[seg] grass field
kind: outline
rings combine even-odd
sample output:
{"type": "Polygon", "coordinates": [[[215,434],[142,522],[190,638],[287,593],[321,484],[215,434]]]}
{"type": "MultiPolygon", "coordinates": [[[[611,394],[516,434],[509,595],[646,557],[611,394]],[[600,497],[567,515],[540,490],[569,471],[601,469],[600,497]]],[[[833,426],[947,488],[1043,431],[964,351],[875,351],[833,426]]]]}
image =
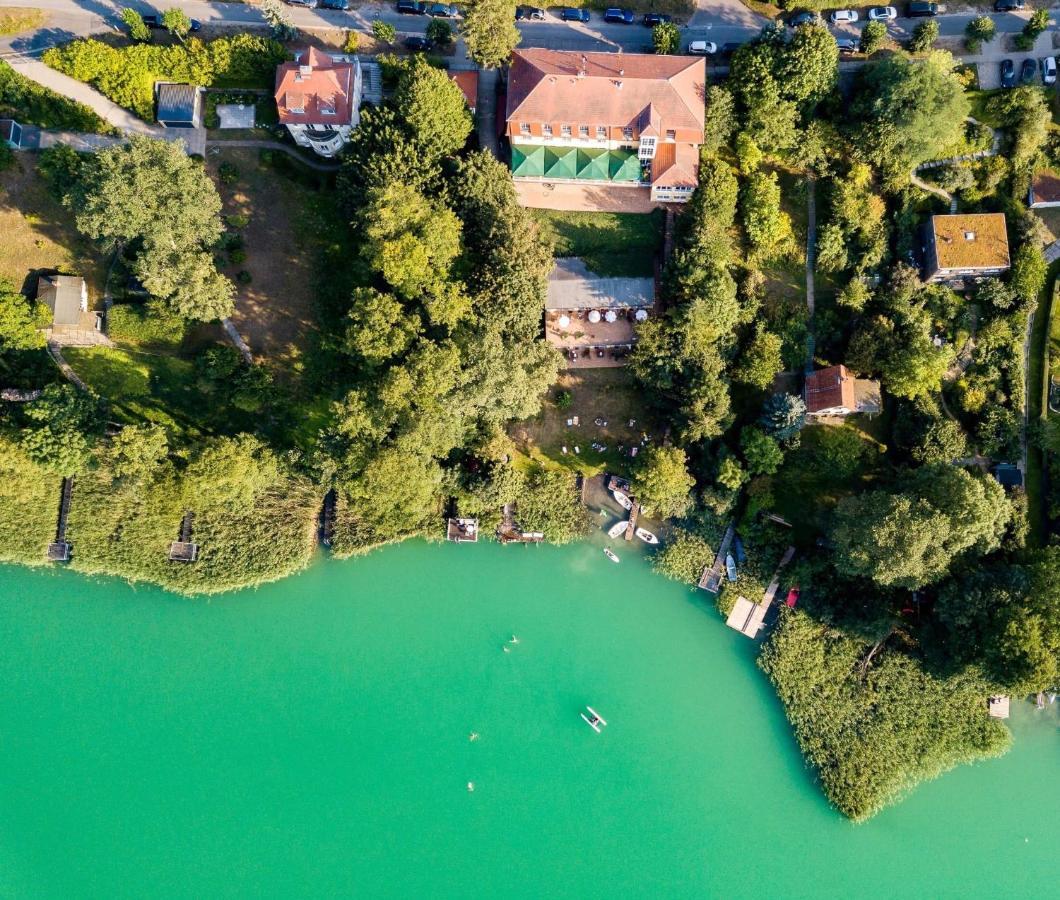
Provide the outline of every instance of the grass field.
{"type": "Polygon", "coordinates": [[[36,170],[33,155],[19,155],[12,166],[0,174],[0,236],[0,276],[32,297],[36,289],[36,277],[41,271],[56,270],[85,277],[88,284],[90,305],[102,298],[106,264],[91,243],[77,233],[72,212],[61,205],[49,192],[36,170]]]}
{"type": "Polygon", "coordinates": [[[614,277],[649,277],[653,275],[656,254],[661,250],[665,213],[658,209],[647,215],[635,214],[570,212],[535,209],[531,211],[541,224],[544,234],[554,240],[556,257],[582,257],[591,271],[599,275],[614,277]]]}
{"type": "Polygon", "coordinates": [[[45,22],[48,16],[42,10],[29,7],[6,7],[0,11],[0,35],[11,35],[33,29],[39,29],[45,22]]]}
{"type": "Polygon", "coordinates": [[[531,420],[514,424],[509,430],[522,456],[521,462],[527,466],[532,461],[550,468],[561,468],[590,475],[605,471],[628,472],[633,461],[628,452],[631,446],[639,443],[643,432],[659,438],[639,390],[631,374],[623,368],[578,369],[563,372],[545,402],[542,412],[531,420]],[[562,411],[554,400],[563,389],[572,392],[572,406],[562,411]],[[593,441],[605,445],[607,449],[601,453],[590,448],[593,441]],[[581,424],[575,427],[567,426],[567,419],[577,416],[581,424]],[[596,418],[606,420],[607,426],[596,426],[596,418]],[[628,425],[631,419],[636,421],[634,426],[628,425]],[[566,445],[568,453],[561,452],[566,445]],[[573,453],[576,445],[580,452],[573,453]]]}

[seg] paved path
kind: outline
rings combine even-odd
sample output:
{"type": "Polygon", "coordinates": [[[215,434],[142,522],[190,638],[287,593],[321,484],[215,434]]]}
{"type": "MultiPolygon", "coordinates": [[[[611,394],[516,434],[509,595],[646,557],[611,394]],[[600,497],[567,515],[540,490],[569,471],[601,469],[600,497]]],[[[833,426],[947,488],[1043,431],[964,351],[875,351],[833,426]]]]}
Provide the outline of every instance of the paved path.
{"type": "Polygon", "coordinates": [[[495,156],[499,156],[500,151],[496,128],[496,112],[497,98],[496,87],[498,79],[498,69],[482,69],[479,73],[476,107],[477,130],[480,147],[488,150],[495,156]]]}
{"type": "Polygon", "coordinates": [[[1023,346],[1023,389],[1021,401],[1022,408],[1021,413],[1022,425],[1020,433],[1020,457],[1019,468],[1026,484],[1028,448],[1029,396],[1030,386],[1029,381],[1032,328],[1037,308],[1032,308],[1027,317],[1023,346]]]}
{"type": "Polygon", "coordinates": [[[937,186],[924,181],[913,172],[910,176],[910,180],[912,184],[927,192],[937,196],[946,201],[950,208],[950,213],[956,213],[957,209],[957,201],[955,197],[948,192],[937,186]]]}
{"type": "Polygon", "coordinates": [[[813,330],[815,307],[815,281],[814,277],[816,237],[816,224],[815,179],[811,176],[807,177],[807,233],[806,256],[806,295],[808,311],[807,334],[807,352],[805,370],[808,375],[814,369],[815,338],[813,330]]]}
{"type": "Polygon", "coordinates": [[[87,392],[88,388],[62,356],[61,349],[59,345],[49,341],[47,348],[49,353],[66,379],[82,390],[87,392]]]}
{"type": "Polygon", "coordinates": [[[283,143],[264,140],[210,140],[205,142],[208,150],[214,150],[230,148],[249,149],[265,149],[281,152],[295,159],[309,168],[323,172],[336,172],[342,164],[336,162],[328,163],[311,159],[299,152],[295,148],[283,143]]]}
{"type": "Polygon", "coordinates": [[[1050,264],[1060,258],[1060,240],[1057,240],[1044,249],[1043,254],[1046,262],[1050,264]]]}

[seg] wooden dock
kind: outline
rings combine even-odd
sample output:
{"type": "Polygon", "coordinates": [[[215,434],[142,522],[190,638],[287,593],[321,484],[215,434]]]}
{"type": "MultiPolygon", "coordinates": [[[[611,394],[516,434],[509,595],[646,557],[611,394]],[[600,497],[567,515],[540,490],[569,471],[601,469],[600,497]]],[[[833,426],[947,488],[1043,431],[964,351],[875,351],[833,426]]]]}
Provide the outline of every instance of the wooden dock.
{"type": "Polygon", "coordinates": [[[641,507],[640,504],[631,498],[632,504],[629,517],[624,535],[624,540],[628,542],[633,540],[641,507]]]}
{"type": "Polygon", "coordinates": [[[734,524],[730,523],[725,532],[714,562],[712,566],[705,567],[697,586],[715,595],[719,592],[725,570],[725,559],[734,536],[734,524]]]}
{"type": "Polygon", "coordinates": [[[333,488],[324,495],[318,526],[318,539],[322,546],[330,547],[333,541],[336,517],[337,491],[333,488]]]}
{"type": "Polygon", "coordinates": [[[539,543],[545,540],[544,533],[538,532],[524,531],[515,518],[515,509],[513,504],[506,504],[502,509],[502,520],[496,531],[498,540],[503,544],[512,543],[539,543]]]}
{"type": "Polygon", "coordinates": [[[477,519],[469,518],[458,518],[452,517],[447,520],[447,540],[453,542],[459,543],[466,542],[477,542],[479,531],[477,519]]]}
{"type": "Polygon", "coordinates": [[[168,557],[170,561],[189,563],[197,560],[199,548],[197,544],[192,541],[192,532],[194,513],[188,509],[182,518],[179,540],[172,542],[168,557]]]}
{"type": "Polygon", "coordinates": [[[739,597],[726,621],[727,625],[753,639],[757,637],[760,631],[764,627],[766,618],[780,585],[780,573],[795,555],[795,546],[789,546],[778,564],[772,581],[765,591],[760,602],[754,603],[743,596],[739,597]]]}
{"type": "Polygon", "coordinates": [[[65,536],[69,509],[72,497],[73,475],[63,478],[61,490],[61,499],[56,531],[55,541],[48,545],[46,556],[47,560],[63,562],[70,561],[71,545],[66,541],[65,536]]]}

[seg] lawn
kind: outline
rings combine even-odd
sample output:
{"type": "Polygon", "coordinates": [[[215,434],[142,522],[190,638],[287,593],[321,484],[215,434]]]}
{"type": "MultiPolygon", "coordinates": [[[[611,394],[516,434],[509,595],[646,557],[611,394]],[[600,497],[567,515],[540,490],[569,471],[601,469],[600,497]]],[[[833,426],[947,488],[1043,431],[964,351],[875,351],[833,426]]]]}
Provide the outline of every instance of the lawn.
{"type": "Polygon", "coordinates": [[[970,90],[966,91],[971,107],[970,115],[978,121],[995,128],[1000,127],[1000,123],[989,109],[990,100],[995,96],[1000,93],[1002,89],[993,90],[970,90]]]}
{"type": "Polygon", "coordinates": [[[517,462],[529,467],[532,461],[550,468],[562,468],[590,475],[605,471],[628,473],[632,462],[628,450],[646,433],[656,440],[662,436],[653,423],[642,394],[632,375],[624,368],[565,370],[547,396],[541,413],[529,420],[513,424],[509,430],[521,455],[517,462]],[[554,401],[561,391],[571,392],[572,403],[569,409],[561,410],[554,401]],[[605,445],[606,451],[598,452],[590,447],[594,441],[605,445]],[[567,426],[567,420],[574,417],[580,420],[579,426],[567,426]],[[606,426],[596,426],[597,417],[607,422],[606,426]],[[561,452],[566,445],[568,453],[561,452]]]}
{"type": "Polygon", "coordinates": [[[48,269],[84,276],[88,284],[90,304],[101,300],[107,264],[89,241],[81,237],[75,229],[73,214],[51,195],[34,165],[35,156],[16,155],[14,164],[0,175],[0,254],[0,276],[31,297],[35,295],[37,274],[48,269]]]}
{"type": "MultiPolygon", "coordinates": [[[[808,311],[806,300],[806,259],[805,255],[808,218],[806,178],[800,173],[778,168],[776,171],[781,189],[782,208],[791,219],[793,236],[788,252],[764,261],[760,267],[766,280],[763,286],[764,301],[760,317],[784,340],[783,356],[786,369],[801,369],[805,357],[808,311]]],[[[821,213],[822,196],[818,190],[817,203],[819,217],[821,213]]],[[[818,289],[827,289],[823,283],[818,283],[818,289]]]]}
{"type": "Polygon", "coordinates": [[[665,216],[665,211],[658,209],[649,214],[572,212],[534,209],[530,210],[541,224],[543,233],[554,241],[556,257],[582,257],[591,271],[601,276],[616,277],[653,277],[656,255],[661,251],[665,216]]]}
{"type": "Polygon", "coordinates": [[[38,29],[45,23],[47,16],[42,10],[28,7],[8,7],[0,10],[0,35],[11,35],[33,29],[38,29]]]}

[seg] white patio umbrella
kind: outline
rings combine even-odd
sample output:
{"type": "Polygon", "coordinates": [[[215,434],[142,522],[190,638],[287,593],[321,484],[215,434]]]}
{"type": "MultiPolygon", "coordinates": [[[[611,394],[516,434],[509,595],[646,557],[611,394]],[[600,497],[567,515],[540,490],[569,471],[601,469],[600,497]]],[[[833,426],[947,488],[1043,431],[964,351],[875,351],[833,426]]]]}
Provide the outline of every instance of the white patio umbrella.
{"type": "Polygon", "coordinates": [[[647,310],[643,309],[638,309],[635,313],[635,317],[636,321],[643,321],[647,319],[648,315],[647,310]]]}
{"type": "Polygon", "coordinates": [[[615,311],[610,309],[606,311],[604,318],[609,323],[614,323],[617,319],[617,315],[615,311]]]}
{"type": "Polygon", "coordinates": [[[601,318],[599,311],[593,309],[588,314],[588,321],[595,324],[599,322],[601,318]]]}
{"type": "Polygon", "coordinates": [[[569,316],[565,315],[561,315],[558,320],[558,324],[561,329],[566,329],[571,325],[571,320],[569,316]]]}

